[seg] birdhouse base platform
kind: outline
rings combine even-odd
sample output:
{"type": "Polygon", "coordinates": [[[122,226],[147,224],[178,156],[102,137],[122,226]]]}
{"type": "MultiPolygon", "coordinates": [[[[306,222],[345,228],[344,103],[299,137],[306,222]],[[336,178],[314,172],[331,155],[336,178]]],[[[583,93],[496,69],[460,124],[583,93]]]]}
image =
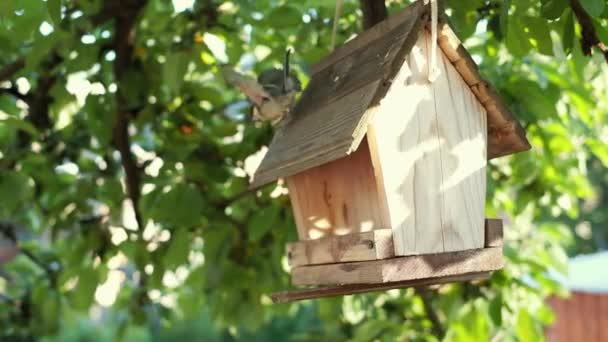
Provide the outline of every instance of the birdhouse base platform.
{"type": "Polygon", "coordinates": [[[356,284],[318,287],[277,292],[270,295],[273,303],[278,304],[311,299],[335,297],[340,296],[390,290],[433,285],[439,285],[448,283],[485,280],[489,278],[491,272],[477,272],[473,273],[437,278],[431,278],[410,280],[393,282],[376,284],[356,284]]]}
{"type": "Polygon", "coordinates": [[[275,303],[385,290],[398,288],[413,287],[487,278],[491,272],[503,268],[502,241],[502,220],[485,219],[485,239],[484,248],[429,254],[405,256],[395,256],[392,246],[392,236],[389,229],[381,229],[363,233],[329,237],[316,240],[301,241],[288,245],[288,258],[292,267],[292,284],[299,286],[323,286],[316,288],[312,288],[276,293],[270,296],[275,303]]]}

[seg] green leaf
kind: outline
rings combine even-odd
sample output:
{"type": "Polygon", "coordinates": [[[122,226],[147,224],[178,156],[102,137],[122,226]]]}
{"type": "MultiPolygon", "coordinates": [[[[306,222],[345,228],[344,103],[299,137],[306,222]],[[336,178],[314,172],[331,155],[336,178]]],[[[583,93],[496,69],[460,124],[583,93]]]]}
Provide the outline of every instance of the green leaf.
{"type": "Polygon", "coordinates": [[[55,27],[58,27],[61,21],[61,0],[47,0],[47,9],[50,17],[55,27]]]}
{"type": "Polygon", "coordinates": [[[80,310],[84,310],[88,309],[91,305],[94,299],[94,295],[99,281],[99,275],[97,271],[93,267],[89,266],[90,267],[83,267],[78,274],[78,282],[75,288],[71,291],[72,299],[72,303],[74,307],[80,310]]]}
{"type": "Polygon", "coordinates": [[[157,194],[155,205],[149,209],[151,218],[159,221],[169,226],[171,229],[179,227],[192,227],[196,225],[200,222],[200,211],[204,205],[204,201],[200,193],[192,186],[185,184],[178,184],[165,193],[157,194]]]}
{"type": "Polygon", "coordinates": [[[504,36],[507,34],[508,30],[508,24],[509,14],[510,4],[511,0],[504,0],[501,5],[500,12],[500,27],[502,35],[504,36]]]}
{"type": "Polygon", "coordinates": [[[269,26],[279,28],[296,27],[302,23],[302,15],[299,10],[291,6],[285,5],[272,10],[269,14],[267,19],[269,26]]]}
{"type": "Polygon", "coordinates": [[[5,125],[17,130],[22,130],[28,133],[34,137],[38,135],[38,131],[37,130],[30,122],[26,121],[13,117],[7,117],[6,119],[2,120],[0,120],[0,125],[5,125]]]}
{"type": "Polygon", "coordinates": [[[540,53],[547,55],[553,55],[553,46],[547,21],[541,18],[529,16],[522,17],[522,22],[526,31],[528,38],[531,42],[534,47],[537,48],[540,53]]]}
{"type": "Polygon", "coordinates": [[[10,217],[12,212],[18,207],[26,204],[33,194],[33,188],[27,175],[17,172],[9,172],[3,171],[0,175],[0,213],[5,213],[5,216],[10,217]]]}
{"type": "Polygon", "coordinates": [[[163,259],[165,264],[166,268],[171,269],[175,268],[187,262],[189,253],[190,251],[191,235],[188,229],[180,229],[173,232],[171,238],[169,242],[169,247],[166,252],[163,259]]]}
{"type": "Polygon", "coordinates": [[[164,82],[172,93],[179,91],[181,86],[183,83],[185,75],[187,71],[190,60],[190,55],[184,52],[176,52],[168,55],[164,64],[163,65],[163,78],[164,82]]]}
{"type": "Polygon", "coordinates": [[[600,17],[602,14],[605,8],[605,0],[580,0],[580,2],[583,8],[592,16],[596,17],[600,17]]]}
{"type": "Polygon", "coordinates": [[[516,327],[515,327],[517,338],[518,336],[519,341],[538,341],[541,337],[538,333],[535,324],[532,319],[529,313],[526,309],[522,308],[518,313],[516,327]]]}
{"type": "Polygon", "coordinates": [[[564,11],[568,6],[568,0],[541,0],[541,13],[543,17],[550,20],[554,20],[560,17],[564,11]]]}
{"type": "Polygon", "coordinates": [[[269,230],[274,228],[276,229],[279,227],[273,227],[278,217],[281,208],[275,205],[271,205],[260,210],[256,212],[256,213],[250,221],[249,224],[249,228],[248,232],[250,241],[257,241],[263,237],[269,230]]]}
{"type": "Polygon", "coordinates": [[[574,25],[574,16],[572,12],[568,10],[565,15],[566,15],[563,29],[562,38],[563,47],[566,54],[570,54],[574,45],[575,26],[574,25]]]}
{"type": "Polygon", "coordinates": [[[600,41],[604,42],[608,42],[608,29],[602,25],[601,21],[596,19],[593,19],[593,25],[600,41]]]}
{"type": "Polygon", "coordinates": [[[504,304],[502,295],[499,293],[497,296],[490,301],[488,310],[491,318],[495,325],[495,326],[499,327],[502,326],[502,308],[504,304]]]}
{"type": "MultiPolygon", "coordinates": [[[[14,10],[14,1],[16,0],[3,0],[1,1],[0,2],[0,18],[5,17],[10,18],[11,15],[14,10]]],[[[2,20],[0,20],[1,24],[2,20]]]]}
{"type": "Polygon", "coordinates": [[[528,54],[531,48],[533,47],[529,40],[528,36],[524,29],[525,25],[518,17],[513,16],[509,18],[510,22],[507,29],[506,44],[508,48],[511,53],[518,57],[522,57],[528,54]]]}

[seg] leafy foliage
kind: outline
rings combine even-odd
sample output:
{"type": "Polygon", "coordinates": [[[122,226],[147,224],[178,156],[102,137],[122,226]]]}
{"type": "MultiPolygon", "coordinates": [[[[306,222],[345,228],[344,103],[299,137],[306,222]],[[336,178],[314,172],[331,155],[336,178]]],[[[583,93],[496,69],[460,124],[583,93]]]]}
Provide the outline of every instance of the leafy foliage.
{"type": "MultiPolygon", "coordinates": [[[[507,218],[506,268],[480,284],[454,284],[423,294],[413,289],[272,307],[266,293],[288,287],[283,244],[297,238],[284,186],[276,183],[253,193],[247,190],[247,177],[261,147],[268,143],[273,131],[268,125],[250,122],[247,104],[218,77],[218,65],[229,62],[252,74],[280,63],[287,45],[295,49],[298,76],[306,81],[311,64],[328,54],[335,3],[328,1],[195,1],[192,7],[179,11],[167,0],[1,0],[0,5],[0,188],[2,239],[19,242],[20,255],[0,267],[0,339],[114,340],[174,340],[181,337],[202,340],[437,340],[443,331],[448,340],[538,340],[553,317],[543,298],[565,292],[551,274],[566,271],[567,254],[606,248],[608,140],[607,120],[608,74],[600,56],[585,57],[578,42],[582,33],[567,0],[447,1],[449,20],[480,65],[481,73],[497,86],[527,130],[533,151],[491,162],[487,215],[507,218]]],[[[338,41],[345,41],[362,28],[358,1],[346,0],[339,24],[338,41]]],[[[582,7],[592,16],[597,35],[608,43],[608,9],[602,0],[581,0],[582,7]]],[[[403,8],[405,1],[390,1],[389,13],[403,8]]]]}

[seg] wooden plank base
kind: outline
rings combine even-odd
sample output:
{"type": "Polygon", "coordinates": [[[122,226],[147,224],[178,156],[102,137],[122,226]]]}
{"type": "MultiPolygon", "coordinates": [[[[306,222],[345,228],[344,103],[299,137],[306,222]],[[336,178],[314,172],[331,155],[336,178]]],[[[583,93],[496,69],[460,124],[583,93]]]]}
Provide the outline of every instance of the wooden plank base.
{"type": "Polygon", "coordinates": [[[367,232],[350,234],[339,236],[332,236],[319,239],[301,241],[287,244],[287,253],[290,266],[295,267],[309,265],[371,260],[384,259],[394,257],[394,253],[392,233],[392,229],[378,229],[367,232]]]}
{"type": "Polygon", "coordinates": [[[477,272],[488,272],[500,269],[503,265],[502,247],[489,247],[478,249],[432,254],[408,256],[381,260],[305,266],[292,268],[292,284],[297,285],[333,285],[356,284],[373,284],[415,280],[420,279],[446,277],[477,272]]]}
{"type": "Polygon", "coordinates": [[[364,293],[423,286],[444,284],[448,283],[478,280],[484,280],[489,278],[490,272],[478,272],[439,278],[431,278],[402,281],[378,284],[359,284],[303,289],[288,291],[274,293],[270,295],[273,303],[287,303],[297,301],[312,299],[332,297],[364,293]]]}

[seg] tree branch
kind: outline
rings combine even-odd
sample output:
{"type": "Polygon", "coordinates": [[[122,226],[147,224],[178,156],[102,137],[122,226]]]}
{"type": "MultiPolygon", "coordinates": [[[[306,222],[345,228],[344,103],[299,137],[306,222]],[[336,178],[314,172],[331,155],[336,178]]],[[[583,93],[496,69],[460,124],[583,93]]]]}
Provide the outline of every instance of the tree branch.
{"type": "Polygon", "coordinates": [[[570,5],[582,29],[581,46],[584,55],[588,56],[592,56],[592,48],[595,47],[601,50],[607,63],[608,63],[608,46],[604,43],[600,41],[593,25],[593,21],[591,17],[582,6],[579,0],[570,0],[570,5]]]}
{"type": "MultiPolygon", "coordinates": [[[[33,263],[39,267],[45,273],[52,285],[52,286],[56,286],[57,274],[55,270],[54,270],[47,264],[41,260],[34,254],[30,251],[22,248],[18,248],[20,252],[28,258],[33,263]]],[[[0,233],[1,233],[16,246],[19,246],[19,242],[17,236],[17,231],[23,229],[16,224],[10,221],[2,220],[0,223],[0,233]]]]}
{"type": "Polygon", "coordinates": [[[384,20],[388,17],[388,12],[384,0],[360,0],[360,6],[363,13],[363,27],[365,31],[370,28],[376,24],[384,20]]]}
{"type": "Polygon", "coordinates": [[[445,329],[431,303],[431,299],[429,294],[428,289],[421,287],[415,287],[415,293],[422,299],[424,307],[428,317],[432,324],[432,329],[433,333],[438,340],[442,340],[445,334],[445,329]]]}
{"type": "Polygon", "coordinates": [[[31,99],[29,95],[21,94],[15,86],[13,86],[9,88],[0,88],[0,93],[4,93],[12,96],[23,101],[28,104],[31,99]]]}
{"type": "Polygon", "coordinates": [[[144,223],[139,210],[139,204],[141,185],[141,181],[140,170],[130,149],[130,140],[128,129],[130,122],[130,111],[128,107],[128,103],[121,90],[121,79],[126,73],[131,63],[133,52],[133,34],[135,27],[137,17],[140,11],[145,6],[146,0],[136,0],[127,2],[121,13],[121,15],[115,18],[114,27],[114,35],[113,46],[116,53],[116,58],[113,65],[115,78],[119,88],[116,92],[115,98],[117,110],[116,119],[113,129],[113,140],[121,156],[122,165],[125,172],[127,194],[131,201],[139,231],[143,231],[144,227],[144,223]]]}
{"type": "Polygon", "coordinates": [[[25,67],[25,58],[22,57],[0,69],[0,82],[5,81],[11,78],[14,74],[18,72],[25,67]]]}

